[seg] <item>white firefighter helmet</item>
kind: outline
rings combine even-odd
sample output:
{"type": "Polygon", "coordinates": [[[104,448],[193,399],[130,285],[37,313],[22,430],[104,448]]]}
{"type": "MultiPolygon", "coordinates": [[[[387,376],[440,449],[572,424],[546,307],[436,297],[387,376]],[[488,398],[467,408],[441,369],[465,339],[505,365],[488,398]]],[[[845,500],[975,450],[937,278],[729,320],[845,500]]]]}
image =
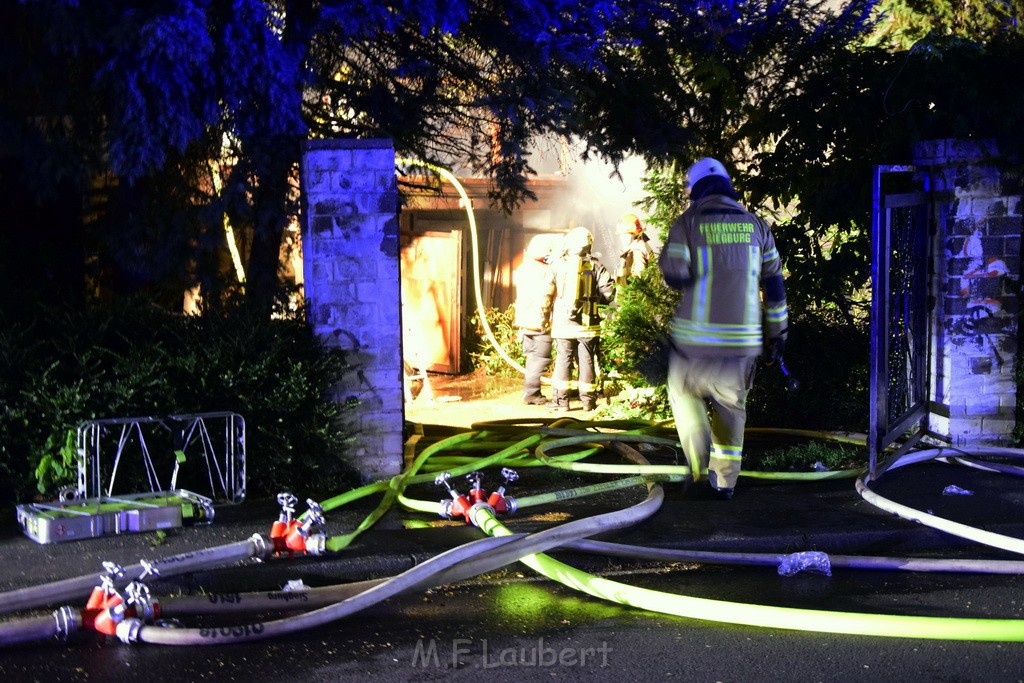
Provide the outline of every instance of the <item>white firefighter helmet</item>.
{"type": "Polygon", "coordinates": [[[553,250],[553,235],[540,234],[533,237],[526,248],[525,253],[525,257],[537,260],[541,260],[549,256],[553,250]]]}
{"type": "Polygon", "coordinates": [[[709,157],[705,157],[693,164],[688,171],[688,184],[691,189],[697,182],[706,177],[714,175],[720,176],[731,182],[729,175],[724,166],[720,161],[709,157]]]}
{"type": "Polygon", "coordinates": [[[567,254],[571,256],[580,256],[589,252],[593,243],[593,236],[588,228],[580,226],[572,228],[565,236],[564,243],[567,254]]]}
{"type": "Polygon", "coordinates": [[[637,236],[641,234],[643,230],[639,217],[632,213],[626,213],[619,218],[617,224],[617,230],[619,234],[624,234],[633,236],[637,236]]]}

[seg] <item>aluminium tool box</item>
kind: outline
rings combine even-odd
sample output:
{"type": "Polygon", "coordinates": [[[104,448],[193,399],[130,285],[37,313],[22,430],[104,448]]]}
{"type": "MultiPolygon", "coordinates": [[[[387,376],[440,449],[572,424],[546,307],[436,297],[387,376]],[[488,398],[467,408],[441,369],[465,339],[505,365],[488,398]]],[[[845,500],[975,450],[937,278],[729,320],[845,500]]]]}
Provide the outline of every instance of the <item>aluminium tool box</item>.
{"type": "Polygon", "coordinates": [[[212,522],[216,505],[242,503],[245,495],[245,422],[239,414],[224,412],[165,416],[90,420],[78,426],[76,437],[77,484],[62,491],[58,501],[17,505],[17,520],[25,534],[39,543],[52,543],[111,535],[176,528],[188,524],[212,522]],[[103,454],[114,452],[109,466],[104,466],[103,454]]]}
{"type": "Polygon", "coordinates": [[[214,508],[210,499],[185,490],[137,494],[120,497],[104,497],[65,502],[25,504],[17,506],[17,519],[25,534],[39,543],[51,543],[98,537],[113,534],[150,531],[181,527],[185,522],[208,523],[214,521],[214,508]]]}

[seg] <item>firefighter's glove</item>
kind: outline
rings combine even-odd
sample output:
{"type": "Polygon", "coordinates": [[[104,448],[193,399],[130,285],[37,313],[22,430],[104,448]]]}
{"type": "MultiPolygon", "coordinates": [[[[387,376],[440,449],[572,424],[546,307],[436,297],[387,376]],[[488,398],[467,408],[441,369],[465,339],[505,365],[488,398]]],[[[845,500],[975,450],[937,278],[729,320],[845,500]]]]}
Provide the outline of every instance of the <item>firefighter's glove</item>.
{"type": "Polygon", "coordinates": [[[773,363],[779,360],[783,356],[785,344],[785,336],[777,336],[769,339],[766,344],[766,354],[769,363],[773,363]]]}

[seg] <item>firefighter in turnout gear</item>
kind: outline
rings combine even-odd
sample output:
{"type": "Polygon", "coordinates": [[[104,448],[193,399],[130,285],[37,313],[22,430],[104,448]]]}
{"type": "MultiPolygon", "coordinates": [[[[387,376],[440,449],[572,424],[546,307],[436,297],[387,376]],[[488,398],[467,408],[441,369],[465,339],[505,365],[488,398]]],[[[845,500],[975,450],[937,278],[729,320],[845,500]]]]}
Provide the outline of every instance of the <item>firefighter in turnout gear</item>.
{"type": "Polygon", "coordinates": [[[524,404],[533,405],[547,404],[547,400],[541,392],[541,377],[551,360],[552,339],[551,334],[551,316],[555,293],[554,272],[549,262],[555,235],[535,235],[525,249],[523,263],[513,272],[513,281],[516,289],[515,318],[514,323],[518,329],[523,352],[526,358],[522,399],[524,404]]]}
{"type": "Polygon", "coordinates": [[[627,213],[619,218],[616,227],[616,231],[620,239],[620,245],[622,249],[615,275],[615,281],[617,288],[625,285],[629,279],[641,273],[647,265],[652,254],[652,249],[649,244],[649,238],[643,230],[640,220],[635,214],[627,213]]]}
{"type": "Polygon", "coordinates": [[[593,235],[586,227],[575,227],[567,233],[564,241],[565,255],[554,263],[556,290],[552,321],[552,334],[557,350],[553,380],[555,410],[568,411],[570,406],[569,392],[574,358],[578,368],[578,390],[583,409],[589,411],[595,409],[597,397],[597,359],[601,318],[600,307],[611,302],[614,295],[614,284],[611,274],[591,253],[593,235]]]}
{"type": "Polygon", "coordinates": [[[670,328],[672,345],[667,386],[678,435],[696,482],[705,467],[712,490],[723,498],[731,498],[740,473],[746,415],[746,398],[753,384],[756,359],[765,348],[773,360],[781,356],[787,333],[788,321],[782,266],[771,230],[765,221],[740,205],[729,175],[720,161],[704,157],[688,170],[691,205],[672,225],[658,261],[666,283],[682,292],[670,328]],[[710,423],[706,402],[711,403],[710,423]]]}

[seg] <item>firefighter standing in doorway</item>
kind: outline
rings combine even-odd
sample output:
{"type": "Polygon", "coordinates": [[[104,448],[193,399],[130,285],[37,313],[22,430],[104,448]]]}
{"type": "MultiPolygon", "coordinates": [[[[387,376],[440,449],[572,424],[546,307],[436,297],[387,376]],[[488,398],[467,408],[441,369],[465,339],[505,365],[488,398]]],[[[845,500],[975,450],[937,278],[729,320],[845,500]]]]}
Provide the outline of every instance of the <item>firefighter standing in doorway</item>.
{"type": "Polygon", "coordinates": [[[597,359],[601,316],[599,307],[610,303],[614,295],[614,282],[610,273],[592,254],[593,235],[586,227],[574,227],[564,237],[565,255],[554,263],[556,288],[556,295],[552,317],[552,334],[557,350],[553,380],[555,411],[567,411],[570,407],[569,391],[574,358],[578,367],[578,388],[583,410],[590,411],[596,407],[597,393],[597,359]]]}
{"type": "Polygon", "coordinates": [[[513,280],[516,291],[515,314],[515,324],[518,329],[523,352],[526,358],[522,402],[529,405],[540,405],[548,403],[541,390],[541,377],[551,360],[552,339],[551,334],[551,316],[555,293],[554,271],[549,263],[554,235],[536,235],[530,241],[524,253],[523,261],[513,274],[513,280]]]}
{"type": "Polygon", "coordinates": [[[631,213],[627,213],[620,217],[616,226],[616,231],[620,238],[620,245],[622,249],[615,275],[616,286],[624,286],[629,279],[641,273],[647,265],[652,254],[652,250],[649,244],[649,238],[643,230],[639,217],[631,213]]]}
{"type": "Polygon", "coordinates": [[[693,470],[693,479],[698,481],[705,466],[712,491],[723,499],[731,499],[740,473],[746,415],[746,398],[753,384],[756,359],[765,346],[772,361],[781,357],[787,334],[788,320],[782,267],[771,230],[765,221],[740,205],[728,173],[720,161],[704,157],[688,170],[691,205],[672,225],[658,261],[667,284],[682,291],[670,328],[672,342],[667,387],[680,442],[693,470]],[[706,401],[710,402],[712,416],[709,423],[706,401]]]}

